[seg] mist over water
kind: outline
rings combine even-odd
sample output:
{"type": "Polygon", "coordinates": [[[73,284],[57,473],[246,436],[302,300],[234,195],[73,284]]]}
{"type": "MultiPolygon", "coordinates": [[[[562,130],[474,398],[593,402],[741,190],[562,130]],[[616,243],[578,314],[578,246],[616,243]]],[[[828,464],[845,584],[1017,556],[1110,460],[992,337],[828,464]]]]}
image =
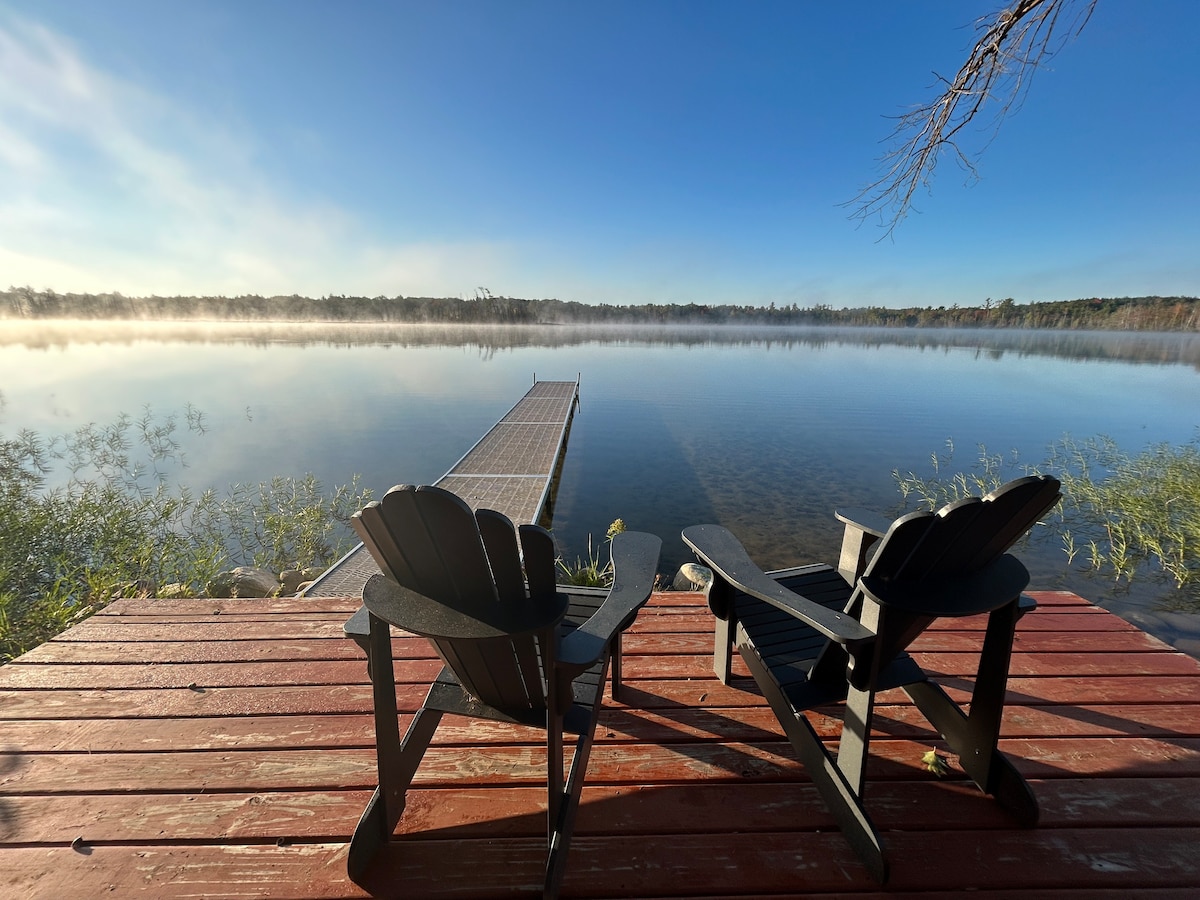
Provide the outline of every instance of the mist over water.
{"type": "MultiPolygon", "coordinates": [[[[397,483],[435,481],[539,379],[581,381],[581,397],[554,502],[552,527],[565,558],[574,559],[618,517],[665,540],[660,570],[669,578],[688,557],[678,534],[688,524],[717,521],[732,529],[765,567],[835,559],[842,532],[832,513],[838,507],[900,508],[892,470],[930,475],[930,456],[954,445],[952,468],[970,468],[980,446],[1037,465],[1056,439],[1107,435],[1131,453],[1160,442],[1183,443],[1195,438],[1200,420],[1200,335],[1096,332],[612,326],[430,326],[125,322],[95,323],[0,322],[0,432],[7,436],[27,427],[50,435],[149,407],[157,414],[180,413],[189,403],[204,414],[205,434],[183,436],[188,465],[169,474],[196,490],[312,472],[327,485],[346,483],[355,472],[378,494],[397,483]]],[[[1122,613],[1169,639],[1188,634],[1196,615],[1154,612],[1156,607],[1183,602],[1160,584],[1143,583],[1126,590],[1066,569],[1064,552],[1053,540],[1021,551],[1039,589],[1069,588],[1122,613]]]]}

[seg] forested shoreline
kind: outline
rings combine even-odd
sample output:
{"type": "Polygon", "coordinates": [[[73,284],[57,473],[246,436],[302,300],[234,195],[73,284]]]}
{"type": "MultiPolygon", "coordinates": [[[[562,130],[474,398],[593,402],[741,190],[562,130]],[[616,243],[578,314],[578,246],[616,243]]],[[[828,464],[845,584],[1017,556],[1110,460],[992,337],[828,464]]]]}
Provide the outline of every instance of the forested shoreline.
{"type": "Polygon", "coordinates": [[[494,295],[482,288],[471,298],[330,295],[318,298],[296,296],[171,296],[127,297],[119,293],[60,293],[15,287],[0,293],[0,320],[43,320],[50,319],[278,322],[505,324],[603,324],[628,323],[699,325],[830,325],[834,326],[1086,329],[1134,331],[1200,331],[1200,297],[1081,298],[1076,300],[1018,303],[1010,298],[977,306],[887,308],[875,306],[836,309],[824,303],[802,308],[799,304],[762,306],[685,304],[597,305],[554,299],[526,299],[494,295]]]}

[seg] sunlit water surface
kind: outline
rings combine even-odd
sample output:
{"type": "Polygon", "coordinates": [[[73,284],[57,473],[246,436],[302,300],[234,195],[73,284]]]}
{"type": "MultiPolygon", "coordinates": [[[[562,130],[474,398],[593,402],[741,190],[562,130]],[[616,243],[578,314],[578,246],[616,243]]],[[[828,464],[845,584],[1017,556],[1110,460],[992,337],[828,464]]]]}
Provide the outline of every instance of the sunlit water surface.
{"type": "MultiPolygon", "coordinates": [[[[953,467],[970,467],[982,446],[1036,465],[1064,434],[1079,439],[1106,434],[1131,453],[1158,442],[1184,443],[1195,439],[1200,421],[1200,336],[962,331],[886,331],[843,329],[724,329],[273,325],[118,323],[99,325],[0,323],[0,430],[6,437],[25,427],[50,435],[126,413],[180,414],[189,403],[204,414],[205,434],[182,434],[187,466],[168,474],[196,489],[312,472],[327,485],[346,483],[355,472],[378,494],[394,483],[435,481],[522,396],[534,379],[581,380],[581,398],[554,503],[552,527],[565,558],[581,557],[615,517],[665,540],[660,570],[669,577],[688,556],[678,534],[686,524],[717,521],[733,530],[765,567],[835,559],[841,534],[831,512],[839,507],[901,508],[893,470],[931,474],[931,456],[954,444],[953,467]]],[[[1033,574],[1033,588],[1075,590],[1193,652],[1200,650],[1200,621],[1187,598],[1151,579],[1125,587],[1068,567],[1060,545],[1047,540],[1020,551],[1033,574]]]]}

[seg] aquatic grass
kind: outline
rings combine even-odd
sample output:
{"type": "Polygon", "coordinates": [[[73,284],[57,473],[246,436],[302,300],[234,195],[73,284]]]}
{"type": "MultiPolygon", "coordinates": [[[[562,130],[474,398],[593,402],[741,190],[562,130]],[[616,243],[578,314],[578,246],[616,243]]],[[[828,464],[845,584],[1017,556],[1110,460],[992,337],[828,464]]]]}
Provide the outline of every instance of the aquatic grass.
{"type": "Polygon", "coordinates": [[[947,439],[945,452],[930,454],[932,475],[920,476],[911,472],[902,475],[897,469],[891,473],[905,503],[916,502],[918,507],[933,511],[949,503],[971,496],[983,496],[1014,478],[1041,473],[1039,468],[1020,463],[1018,450],[1010,450],[1008,454],[990,453],[984,445],[977,445],[978,457],[968,469],[953,469],[955,446],[952,439],[947,439]]]}
{"type": "MultiPolygon", "coordinates": [[[[152,597],[164,590],[174,596],[198,596],[222,569],[252,564],[278,573],[284,569],[327,565],[353,545],[348,517],[371,498],[354,477],[350,483],[327,492],[311,474],[298,478],[279,476],[259,485],[235,485],[222,495],[212,490],[198,494],[169,480],[186,466],[178,415],[161,416],[146,408],[138,419],[122,414],[108,425],[88,424],[68,434],[48,438],[29,429],[0,439],[0,663],[7,662],[90,615],[118,596],[152,597]]],[[[181,419],[188,432],[203,434],[203,415],[189,406],[181,419]]]]}
{"type": "Polygon", "coordinates": [[[903,502],[932,510],[965,496],[986,493],[1013,477],[1044,472],[1057,476],[1063,484],[1063,503],[1043,524],[1059,534],[1069,567],[1082,560],[1093,573],[1129,584],[1137,575],[1169,578],[1177,588],[1200,588],[1200,438],[1181,445],[1159,444],[1131,454],[1105,435],[1078,442],[1067,436],[1051,445],[1047,460],[1036,466],[1023,464],[1014,450],[1009,455],[992,454],[980,445],[977,460],[964,470],[953,469],[954,444],[948,440],[946,453],[931,455],[932,475],[892,472],[903,502]]]}
{"type": "Polygon", "coordinates": [[[613,538],[627,529],[622,518],[618,518],[612,522],[607,530],[605,543],[608,547],[608,562],[602,563],[602,550],[598,548],[593,550],[592,535],[588,534],[586,560],[577,557],[574,564],[567,563],[561,556],[556,561],[558,572],[557,580],[559,584],[591,587],[608,587],[613,583],[615,571],[611,556],[611,543],[613,538]]]}
{"type": "Polygon", "coordinates": [[[210,490],[197,499],[190,511],[190,531],[222,542],[230,556],[241,563],[275,571],[285,568],[308,568],[327,565],[351,548],[349,519],[370,500],[370,491],[361,487],[359,474],[353,475],[349,483],[326,489],[312,473],[299,477],[277,476],[257,484],[233,484],[222,496],[210,490]]]}
{"type": "Polygon", "coordinates": [[[1110,438],[1099,437],[1078,444],[1066,438],[1055,446],[1052,460],[1064,485],[1065,511],[1074,533],[1085,541],[1092,569],[1129,582],[1140,570],[1156,569],[1174,581],[1177,587],[1200,583],[1200,444],[1195,440],[1183,445],[1158,444],[1132,455],[1120,449],[1110,438]]]}

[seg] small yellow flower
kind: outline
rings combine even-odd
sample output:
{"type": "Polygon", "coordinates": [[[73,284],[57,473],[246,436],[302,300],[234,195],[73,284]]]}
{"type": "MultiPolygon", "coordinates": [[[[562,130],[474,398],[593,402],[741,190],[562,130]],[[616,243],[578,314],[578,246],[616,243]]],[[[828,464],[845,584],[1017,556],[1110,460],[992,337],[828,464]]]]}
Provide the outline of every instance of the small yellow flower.
{"type": "Polygon", "coordinates": [[[923,755],[922,761],[926,769],[934,774],[938,777],[945,775],[949,770],[948,762],[946,758],[939,754],[934,750],[930,750],[923,755]]]}

